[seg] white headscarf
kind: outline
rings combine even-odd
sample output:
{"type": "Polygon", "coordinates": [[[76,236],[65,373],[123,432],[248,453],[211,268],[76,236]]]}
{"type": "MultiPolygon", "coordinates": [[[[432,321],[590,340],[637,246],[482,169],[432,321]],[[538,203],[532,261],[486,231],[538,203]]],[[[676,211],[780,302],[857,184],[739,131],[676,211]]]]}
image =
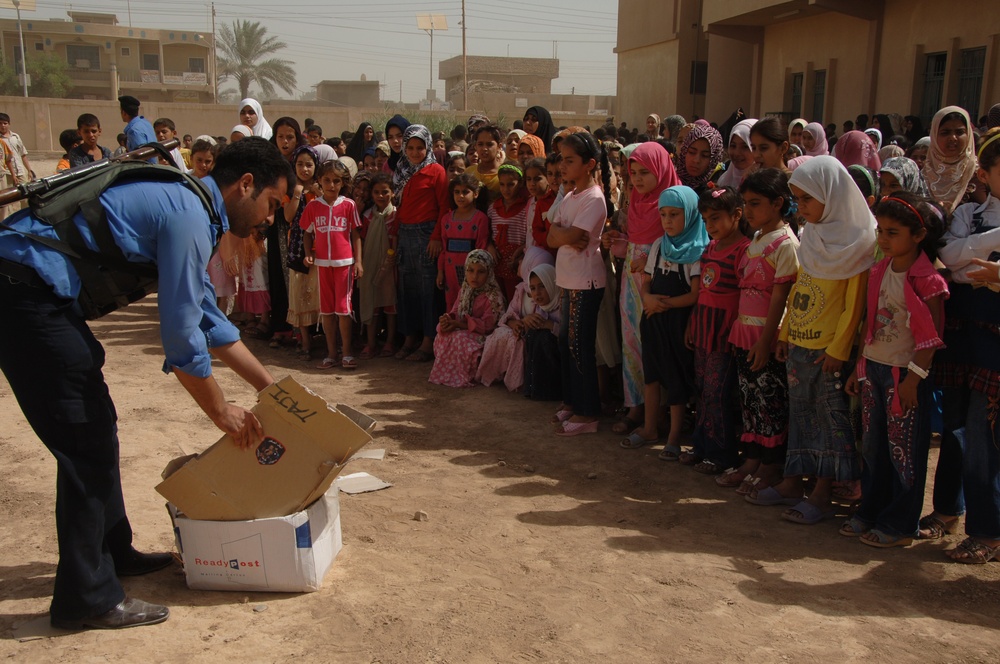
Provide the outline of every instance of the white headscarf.
{"type": "Polygon", "coordinates": [[[847,170],[835,157],[819,156],[806,161],[792,173],[789,183],[807,193],[826,207],[819,223],[806,223],[801,235],[798,257],[804,272],[821,279],[841,280],[850,278],[869,269],[874,264],[875,250],[875,221],[864,197],[847,170]]]}
{"type": "Polygon", "coordinates": [[[548,294],[550,299],[548,304],[543,306],[542,309],[547,312],[557,311],[561,304],[561,292],[555,282],[556,276],[555,267],[550,264],[544,263],[535,267],[530,273],[536,276],[540,279],[548,294]]]}
{"type": "Polygon", "coordinates": [[[230,137],[234,133],[240,133],[245,137],[249,137],[253,135],[252,130],[245,125],[241,124],[236,124],[233,128],[230,133],[230,137]]]}
{"type": "Polygon", "coordinates": [[[941,204],[950,215],[960,203],[967,192],[968,185],[978,169],[970,118],[965,109],[955,106],[949,106],[939,110],[932,120],[928,153],[923,169],[923,174],[932,198],[941,204]],[[968,131],[966,150],[953,161],[947,161],[943,152],[938,146],[937,137],[943,118],[952,113],[957,113],[963,116],[968,131]]]}
{"type": "Polygon", "coordinates": [[[254,136],[259,136],[269,140],[273,133],[270,125],[264,116],[261,105],[257,100],[250,98],[246,98],[241,101],[237,111],[241,110],[248,105],[254,110],[257,116],[257,122],[255,126],[250,128],[254,136]]]}
{"type": "MultiPolygon", "coordinates": [[[[530,275],[538,267],[542,265],[554,266],[554,259],[551,253],[536,246],[531,246],[526,249],[519,268],[519,273],[524,285],[521,312],[522,317],[532,312],[534,307],[534,303],[530,291],[530,275]]],[[[551,299],[558,299],[552,294],[557,291],[550,290],[546,287],[551,299]]]]}
{"type": "Polygon", "coordinates": [[[874,128],[868,128],[864,130],[864,133],[875,139],[876,151],[881,149],[883,140],[882,136],[882,132],[878,129],[874,128]]]}
{"type": "MultiPolygon", "coordinates": [[[[738,189],[743,179],[745,171],[737,168],[730,162],[725,172],[720,177],[718,181],[718,186],[729,186],[735,189],[738,189]]],[[[753,126],[759,120],[755,119],[744,119],[735,125],[731,131],[729,141],[726,145],[727,151],[729,144],[734,136],[740,138],[749,148],[750,144],[750,131],[753,126]]]]}
{"type": "Polygon", "coordinates": [[[327,144],[323,143],[313,147],[318,157],[318,163],[322,164],[328,161],[335,161],[339,159],[334,148],[327,144]]]}

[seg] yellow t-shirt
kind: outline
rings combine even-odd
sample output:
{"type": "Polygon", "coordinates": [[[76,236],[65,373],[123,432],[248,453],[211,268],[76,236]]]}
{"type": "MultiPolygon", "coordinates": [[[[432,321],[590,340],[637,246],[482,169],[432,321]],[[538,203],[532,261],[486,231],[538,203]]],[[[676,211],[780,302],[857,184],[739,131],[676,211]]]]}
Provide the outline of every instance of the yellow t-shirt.
{"type": "Polygon", "coordinates": [[[849,359],[865,305],[868,272],[862,272],[849,279],[833,280],[815,278],[800,268],[797,279],[790,293],[785,317],[782,323],[779,340],[808,349],[824,349],[829,356],[844,361],[849,359]]]}
{"type": "Polygon", "coordinates": [[[490,205],[500,197],[500,190],[499,186],[498,173],[488,174],[479,173],[478,164],[472,164],[467,168],[465,172],[474,176],[479,180],[488,192],[490,205]]]}

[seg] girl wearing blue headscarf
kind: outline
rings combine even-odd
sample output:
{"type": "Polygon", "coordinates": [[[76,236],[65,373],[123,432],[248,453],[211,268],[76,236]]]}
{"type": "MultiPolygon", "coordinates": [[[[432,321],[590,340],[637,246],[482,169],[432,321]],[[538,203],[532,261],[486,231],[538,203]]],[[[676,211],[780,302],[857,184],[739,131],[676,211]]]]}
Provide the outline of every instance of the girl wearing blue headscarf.
{"type": "Polygon", "coordinates": [[[694,394],[694,353],[685,343],[685,334],[691,312],[697,300],[700,274],[700,258],[710,240],[698,208],[698,195],[688,186],[673,186],[663,191],[659,198],[659,213],[664,233],[660,241],[652,243],[641,287],[643,318],[640,324],[645,402],[644,426],[633,433],[649,445],[658,441],[657,421],[659,417],[661,383],[667,391],[667,404],[670,408],[670,431],[664,449],[659,456],[662,460],[698,461],[691,454],[682,454],[679,444],[687,406],[694,394]]]}

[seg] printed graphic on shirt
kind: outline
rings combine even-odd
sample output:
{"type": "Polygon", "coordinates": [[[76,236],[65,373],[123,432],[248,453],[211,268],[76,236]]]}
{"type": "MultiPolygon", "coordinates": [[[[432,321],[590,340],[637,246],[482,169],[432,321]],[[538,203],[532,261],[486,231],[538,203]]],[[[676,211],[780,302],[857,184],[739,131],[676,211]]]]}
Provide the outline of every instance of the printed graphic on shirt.
{"type": "Polygon", "coordinates": [[[811,325],[817,321],[826,306],[826,299],[823,290],[813,282],[812,277],[807,273],[803,272],[799,275],[789,306],[789,329],[788,338],[791,343],[819,339],[822,335],[822,331],[818,329],[810,329],[811,325]]]}
{"type": "Polygon", "coordinates": [[[702,283],[704,287],[709,288],[714,284],[718,276],[717,266],[713,264],[705,264],[702,274],[702,283]]]}
{"type": "Polygon", "coordinates": [[[886,303],[875,314],[873,326],[873,336],[874,340],[885,343],[890,343],[896,340],[900,337],[900,331],[896,319],[900,312],[900,309],[890,302],[889,303],[885,289],[880,289],[880,301],[886,303]]]}

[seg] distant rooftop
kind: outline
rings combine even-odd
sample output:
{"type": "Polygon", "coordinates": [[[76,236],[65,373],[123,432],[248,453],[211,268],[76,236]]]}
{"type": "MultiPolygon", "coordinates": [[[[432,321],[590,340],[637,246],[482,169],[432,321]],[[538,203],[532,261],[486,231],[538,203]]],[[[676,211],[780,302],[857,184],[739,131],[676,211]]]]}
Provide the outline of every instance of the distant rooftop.
{"type": "Polygon", "coordinates": [[[68,11],[67,14],[73,22],[82,23],[89,23],[109,25],[116,25],[119,23],[116,14],[110,13],[68,11]]]}

